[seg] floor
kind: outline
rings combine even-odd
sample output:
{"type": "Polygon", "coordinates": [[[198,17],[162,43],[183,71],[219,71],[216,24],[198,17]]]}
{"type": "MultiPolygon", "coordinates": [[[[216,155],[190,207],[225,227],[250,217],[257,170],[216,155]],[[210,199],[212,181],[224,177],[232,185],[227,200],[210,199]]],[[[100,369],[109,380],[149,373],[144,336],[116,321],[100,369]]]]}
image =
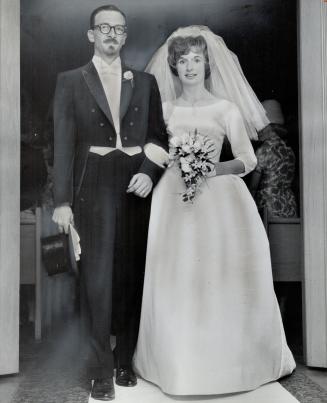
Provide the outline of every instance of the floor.
{"type": "Polygon", "coordinates": [[[0,377],[0,403],[10,403],[13,396],[17,389],[19,384],[19,380],[14,376],[10,376],[8,377],[0,377]]]}
{"type": "MultiPolygon", "coordinates": [[[[115,403],[168,403],[181,402],[204,403],[287,403],[298,403],[297,399],[293,397],[290,393],[277,382],[265,385],[253,391],[243,393],[212,396],[181,397],[167,395],[161,392],[159,388],[152,384],[142,380],[139,380],[136,388],[115,387],[115,403]]],[[[99,403],[91,397],[87,403],[99,403]]]]}
{"type": "Polygon", "coordinates": [[[326,391],[327,391],[327,369],[310,368],[306,367],[303,363],[298,363],[297,365],[299,370],[303,373],[310,379],[317,384],[326,391]]]}
{"type": "MultiPolygon", "coordinates": [[[[89,382],[86,375],[85,366],[85,357],[76,341],[78,339],[77,328],[72,317],[67,317],[64,321],[62,309],[57,308],[59,321],[51,323],[56,331],[48,332],[40,343],[34,341],[33,325],[29,316],[27,306],[24,302],[30,293],[21,294],[20,365],[20,374],[0,377],[0,403],[87,403],[89,396],[89,382]]],[[[321,369],[308,368],[304,365],[302,355],[301,314],[295,302],[299,300],[301,290],[294,284],[286,290],[276,288],[277,295],[280,301],[286,293],[291,296],[283,314],[285,329],[288,341],[297,361],[297,368],[294,374],[290,377],[282,379],[280,383],[285,389],[276,384],[277,388],[267,391],[267,396],[273,398],[274,394],[286,389],[301,403],[327,403],[327,370],[321,369]]],[[[138,403],[137,394],[140,402],[145,403],[139,395],[151,397],[150,402],[166,401],[164,396],[156,388],[152,389],[140,382],[139,388],[135,389],[133,403],[138,403]],[[153,401],[154,393],[156,397],[153,401]]],[[[125,390],[120,391],[116,390],[117,398],[117,403],[130,402],[125,390]]],[[[258,400],[246,400],[245,394],[241,399],[234,402],[253,403],[258,400]]],[[[61,303],[67,307],[66,298],[60,298],[61,303]]],[[[275,402],[267,397],[261,403],[275,402]]],[[[205,400],[214,403],[216,398],[212,397],[205,400]]],[[[275,403],[285,403],[281,399],[275,403]]],[[[266,390],[256,392],[265,394],[266,390]]],[[[172,400],[184,400],[180,398],[172,400]]],[[[228,402],[235,403],[230,399],[228,402]]],[[[193,403],[197,401],[193,399],[193,403]]]]}
{"type": "MultiPolygon", "coordinates": [[[[83,360],[76,344],[76,334],[74,328],[66,323],[63,331],[47,338],[40,343],[35,342],[33,338],[33,326],[26,326],[21,329],[21,373],[17,375],[0,377],[0,403],[88,403],[88,382],[85,377],[83,366],[83,360]]],[[[327,402],[327,370],[307,368],[303,363],[301,356],[297,356],[297,369],[295,374],[281,382],[282,386],[286,389],[302,403],[313,403],[327,402]]],[[[160,396],[160,392],[140,384],[137,395],[134,395],[133,403],[143,402],[139,395],[142,389],[143,396],[152,396],[149,402],[164,402],[164,396],[160,396]]],[[[257,391],[257,395],[267,392],[267,398],[261,403],[281,403],[286,402],[290,400],[271,400],[278,391],[279,383],[277,389],[257,391]]],[[[255,399],[250,399],[244,395],[240,400],[231,399],[227,402],[236,403],[253,403],[262,401],[255,399]]],[[[117,403],[124,403],[130,401],[126,396],[125,391],[119,392],[120,400],[116,399],[117,403]]],[[[216,401],[213,397],[205,400],[213,403],[216,401]]],[[[193,400],[193,403],[204,400],[193,400]]],[[[293,351],[300,348],[294,347],[293,351]]],[[[182,400],[178,398],[172,400],[182,400]]]]}

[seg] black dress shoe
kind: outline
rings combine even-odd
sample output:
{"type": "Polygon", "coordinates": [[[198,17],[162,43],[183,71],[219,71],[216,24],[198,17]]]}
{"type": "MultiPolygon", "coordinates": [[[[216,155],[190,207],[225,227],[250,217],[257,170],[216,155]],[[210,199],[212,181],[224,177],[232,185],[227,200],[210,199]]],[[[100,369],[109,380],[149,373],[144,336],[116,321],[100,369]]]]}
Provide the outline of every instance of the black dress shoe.
{"type": "Polygon", "coordinates": [[[101,379],[95,379],[92,388],[91,393],[91,397],[96,400],[109,401],[114,399],[115,397],[115,393],[113,379],[111,378],[105,378],[101,379]]]}
{"type": "Polygon", "coordinates": [[[120,367],[117,369],[116,378],[116,384],[120,386],[131,387],[131,386],[135,386],[137,383],[137,379],[135,374],[131,368],[127,367],[120,367]]]}

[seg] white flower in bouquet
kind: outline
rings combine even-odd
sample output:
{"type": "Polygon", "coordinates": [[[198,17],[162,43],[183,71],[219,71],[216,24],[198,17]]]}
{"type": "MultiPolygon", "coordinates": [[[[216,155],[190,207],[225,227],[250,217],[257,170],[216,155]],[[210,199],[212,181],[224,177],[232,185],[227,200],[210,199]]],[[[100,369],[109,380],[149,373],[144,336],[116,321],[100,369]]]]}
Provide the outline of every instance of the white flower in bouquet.
{"type": "Polygon", "coordinates": [[[180,136],[182,144],[190,144],[191,140],[190,138],[190,134],[188,133],[184,133],[180,136]]]}
{"type": "Polygon", "coordinates": [[[172,136],[169,141],[170,145],[170,146],[175,148],[180,146],[182,144],[182,140],[180,136],[172,136]]]}
{"type": "Polygon", "coordinates": [[[203,140],[197,139],[198,140],[194,141],[194,146],[193,144],[194,152],[198,152],[202,149],[204,144],[203,140]]]}
{"type": "Polygon", "coordinates": [[[206,170],[206,166],[204,162],[200,161],[195,161],[194,164],[194,168],[202,170],[206,170]]]}
{"type": "Polygon", "coordinates": [[[196,160],[195,156],[192,152],[192,154],[188,155],[185,157],[183,158],[189,163],[191,163],[196,160]]]}
{"type": "Polygon", "coordinates": [[[181,148],[183,152],[187,154],[191,153],[192,149],[190,144],[182,144],[181,148]]]}
{"type": "Polygon", "coordinates": [[[187,173],[192,171],[192,169],[189,163],[186,158],[182,157],[181,156],[180,161],[182,171],[187,173]]]}

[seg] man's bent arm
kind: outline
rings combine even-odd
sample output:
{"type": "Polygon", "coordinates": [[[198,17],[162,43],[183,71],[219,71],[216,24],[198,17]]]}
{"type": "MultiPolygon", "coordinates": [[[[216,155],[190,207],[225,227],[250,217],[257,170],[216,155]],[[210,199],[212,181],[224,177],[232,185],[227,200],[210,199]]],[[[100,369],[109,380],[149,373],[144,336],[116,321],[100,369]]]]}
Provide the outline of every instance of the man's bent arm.
{"type": "Polygon", "coordinates": [[[168,160],[168,136],[165,123],[163,118],[161,98],[157,83],[154,77],[152,77],[150,100],[149,101],[149,112],[147,136],[146,140],[145,149],[147,148],[152,151],[146,152],[146,157],[141,166],[139,172],[147,174],[151,178],[154,185],[156,185],[164,171],[164,167],[162,165],[165,153],[168,160]]]}

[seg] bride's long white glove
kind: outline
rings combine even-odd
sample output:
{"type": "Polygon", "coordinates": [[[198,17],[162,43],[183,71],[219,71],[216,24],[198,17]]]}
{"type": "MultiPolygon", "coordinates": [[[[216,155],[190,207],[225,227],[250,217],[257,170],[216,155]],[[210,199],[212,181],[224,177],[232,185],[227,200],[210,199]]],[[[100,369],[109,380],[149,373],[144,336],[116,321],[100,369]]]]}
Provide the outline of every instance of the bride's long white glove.
{"type": "MultiPolygon", "coordinates": [[[[214,141],[209,138],[207,138],[205,142],[208,148],[208,156],[210,160],[214,163],[214,160],[217,155],[217,151],[216,146],[214,141]]],[[[208,175],[208,177],[211,177],[216,176],[216,166],[208,175]]]]}
{"type": "Polygon", "coordinates": [[[62,205],[64,206],[59,206],[54,209],[54,214],[53,212],[52,220],[58,225],[59,231],[59,232],[63,232],[68,233],[69,225],[74,223],[73,217],[73,213],[71,207],[67,205],[62,205]]]}
{"type": "Polygon", "coordinates": [[[216,145],[215,147],[215,142],[209,138],[207,138],[205,142],[208,148],[208,155],[209,159],[213,160],[216,156],[217,154],[216,145]]]}

